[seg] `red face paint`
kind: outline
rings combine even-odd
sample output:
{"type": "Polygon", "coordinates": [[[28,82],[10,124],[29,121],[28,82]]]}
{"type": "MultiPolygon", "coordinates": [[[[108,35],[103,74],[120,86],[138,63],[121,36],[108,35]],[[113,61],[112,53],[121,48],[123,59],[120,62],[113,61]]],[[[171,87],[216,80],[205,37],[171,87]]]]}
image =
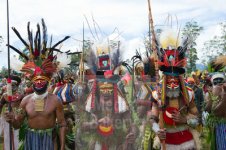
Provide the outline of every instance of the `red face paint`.
{"type": "Polygon", "coordinates": [[[167,88],[171,89],[175,89],[179,87],[179,79],[175,77],[168,77],[166,82],[167,88]]]}

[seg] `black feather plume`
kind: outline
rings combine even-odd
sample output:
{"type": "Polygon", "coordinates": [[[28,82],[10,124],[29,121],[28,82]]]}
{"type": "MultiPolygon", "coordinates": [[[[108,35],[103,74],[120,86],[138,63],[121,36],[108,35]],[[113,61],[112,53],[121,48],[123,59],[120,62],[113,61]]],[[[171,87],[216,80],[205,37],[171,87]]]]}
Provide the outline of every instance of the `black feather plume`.
{"type": "Polygon", "coordinates": [[[112,60],[111,60],[114,67],[117,67],[121,61],[120,50],[121,49],[117,49],[115,53],[113,53],[113,55],[112,60]]]}
{"type": "Polygon", "coordinates": [[[80,54],[83,52],[70,52],[72,53],[67,53],[67,55],[74,55],[77,54],[75,55],[80,54]]]}
{"type": "Polygon", "coordinates": [[[42,19],[42,25],[43,33],[43,37],[42,41],[43,39],[42,46],[42,50],[44,54],[46,50],[47,38],[47,28],[45,24],[44,19],[42,19]]]}
{"type": "Polygon", "coordinates": [[[30,31],[30,23],[29,21],[27,25],[28,39],[30,44],[29,49],[30,50],[32,55],[34,54],[33,47],[33,38],[32,31],[30,31]]]}
{"type": "Polygon", "coordinates": [[[66,36],[65,38],[61,40],[51,47],[51,49],[54,49],[55,48],[60,44],[66,40],[70,38],[70,36],[66,36]]]}
{"type": "Polygon", "coordinates": [[[17,31],[15,27],[12,27],[12,29],[15,33],[25,46],[28,50],[29,48],[29,46],[26,42],[21,36],[18,31],[17,31]]]}
{"type": "Polygon", "coordinates": [[[29,60],[28,56],[16,48],[12,46],[7,44],[6,46],[8,46],[16,52],[27,61],[29,60]]]}
{"type": "Polygon", "coordinates": [[[95,74],[96,74],[98,66],[97,68],[97,58],[94,52],[92,51],[91,51],[87,58],[87,63],[89,67],[90,67],[92,72],[95,74]]]}
{"type": "Polygon", "coordinates": [[[40,26],[41,25],[37,24],[37,35],[38,33],[37,38],[37,50],[38,48],[41,52],[41,35],[40,26]]]}

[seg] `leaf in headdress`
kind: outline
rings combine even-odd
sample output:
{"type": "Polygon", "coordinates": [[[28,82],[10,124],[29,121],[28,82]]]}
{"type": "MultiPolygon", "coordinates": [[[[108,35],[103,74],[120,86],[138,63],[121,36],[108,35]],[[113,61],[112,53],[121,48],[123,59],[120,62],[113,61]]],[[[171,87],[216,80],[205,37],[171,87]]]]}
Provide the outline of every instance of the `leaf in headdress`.
{"type": "Polygon", "coordinates": [[[21,36],[18,31],[17,31],[15,27],[12,27],[12,29],[18,37],[26,47],[28,50],[29,48],[29,46],[26,42],[21,36]]]}
{"type": "Polygon", "coordinates": [[[65,38],[61,40],[51,47],[51,49],[54,49],[55,48],[60,44],[66,40],[70,38],[70,36],[66,36],[65,38]]]}
{"type": "Polygon", "coordinates": [[[7,44],[6,46],[8,46],[16,52],[21,56],[27,61],[29,60],[28,56],[16,48],[12,46],[7,44]]]}

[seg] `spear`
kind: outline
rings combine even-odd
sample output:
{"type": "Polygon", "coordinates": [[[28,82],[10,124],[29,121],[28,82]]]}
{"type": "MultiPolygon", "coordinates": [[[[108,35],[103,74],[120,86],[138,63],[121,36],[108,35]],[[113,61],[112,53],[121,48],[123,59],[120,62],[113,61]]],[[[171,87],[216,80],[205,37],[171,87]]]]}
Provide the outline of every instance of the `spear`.
{"type": "Polygon", "coordinates": [[[84,69],[84,42],[85,44],[84,35],[84,22],[83,25],[83,39],[82,43],[83,41],[82,46],[82,51],[80,60],[79,71],[80,72],[79,77],[79,83],[80,81],[83,85],[84,79],[84,72],[85,74],[84,69]]]}
{"type": "MultiPolygon", "coordinates": [[[[159,85],[158,87],[159,80],[159,76],[158,71],[159,73],[158,64],[157,48],[156,45],[156,38],[154,29],[153,20],[151,8],[151,4],[150,0],[148,0],[148,4],[149,16],[149,30],[150,30],[151,30],[151,34],[150,35],[150,31],[149,32],[149,36],[150,40],[152,40],[151,44],[152,48],[151,48],[154,54],[155,68],[155,75],[157,86],[157,91],[159,91],[159,85]],[[150,37],[152,34],[152,38],[150,37]]],[[[162,107],[160,105],[160,109],[159,114],[160,115],[159,119],[159,123],[160,129],[163,129],[164,128],[164,124],[163,117],[162,107]]],[[[166,150],[165,141],[166,140],[163,140],[161,141],[162,145],[162,149],[165,150],[166,150]]],[[[159,104],[162,105],[164,104],[159,104]]]]}
{"type": "MultiPolygon", "coordinates": [[[[7,88],[7,95],[9,103],[8,106],[8,111],[11,112],[12,110],[11,104],[12,96],[12,87],[11,83],[10,70],[10,48],[11,47],[7,46],[8,50],[8,73],[7,88]]],[[[7,1],[7,45],[10,45],[9,36],[9,4],[8,0],[7,1]]],[[[10,141],[9,145],[10,143],[10,150],[12,150],[12,127],[10,122],[9,125],[9,135],[10,139],[9,143],[10,141]]]]}

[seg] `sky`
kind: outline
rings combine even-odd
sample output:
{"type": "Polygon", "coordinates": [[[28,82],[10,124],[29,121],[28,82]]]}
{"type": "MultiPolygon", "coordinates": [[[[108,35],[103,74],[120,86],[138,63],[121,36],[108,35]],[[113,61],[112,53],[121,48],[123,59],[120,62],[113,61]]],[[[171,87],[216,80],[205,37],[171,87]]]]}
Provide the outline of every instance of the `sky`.
{"type": "MultiPolygon", "coordinates": [[[[123,48],[124,59],[130,59],[135,53],[135,49],[144,49],[143,40],[148,31],[148,7],[147,0],[9,0],[10,7],[10,27],[16,27],[25,40],[27,37],[27,22],[30,21],[34,33],[36,30],[36,24],[41,22],[41,18],[44,18],[48,30],[48,34],[53,36],[53,41],[56,42],[65,36],[70,34],[71,38],[65,43],[61,49],[75,51],[81,49],[81,45],[83,24],[84,22],[85,34],[85,39],[93,39],[89,27],[94,33],[94,26],[96,27],[102,38],[113,33],[116,27],[119,34],[120,32],[120,38],[123,38],[125,47],[123,48]],[[97,24],[93,25],[94,19],[97,24]],[[88,20],[89,26],[88,25],[86,19],[88,20]],[[100,29],[98,30],[97,23],[100,29]]],[[[211,39],[216,35],[220,35],[220,22],[226,21],[226,6],[224,0],[151,0],[153,20],[156,28],[166,24],[168,14],[172,16],[172,22],[173,26],[183,27],[187,21],[197,21],[200,26],[204,27],[204,28],[196,42],[197,42],[198,57],[202,59],[202,53],[203,43],[211,39]]],[[[0,34],[4,40],[0,47],[0,66],[7,66],[7,48],[5,45],[7,41],[6,8],[6,0],[0,0],[0,34]]],[[[10,44],[18,48],[22,48],[24,47],[10,28],[10,44]]],[[[11,51],[13,56],[15,53],[11,51]]]]}

